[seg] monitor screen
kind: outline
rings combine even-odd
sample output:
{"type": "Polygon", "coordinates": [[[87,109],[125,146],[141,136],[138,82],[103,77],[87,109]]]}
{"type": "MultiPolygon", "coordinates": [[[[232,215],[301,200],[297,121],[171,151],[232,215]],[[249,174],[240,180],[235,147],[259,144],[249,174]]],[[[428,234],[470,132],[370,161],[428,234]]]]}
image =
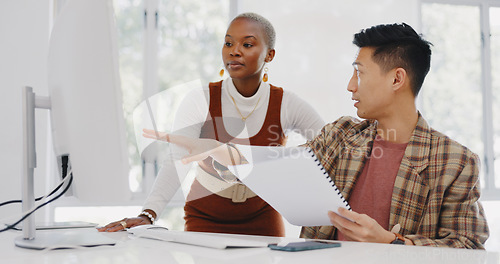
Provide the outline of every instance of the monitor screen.
{"type": "Polygon", "coordinates": [[[123,112],[122,99],[118,68],[117,33],[111,1],[89,0],[85,1],[68,1],[55,19],[50,39],[48,63],[48,82],[51,101],[51,124],[55,156],[69,155],[69,160],[74,178],[72,189],[73,195],[83,202],[105,204],[113,202],[130,200],[131,195],[128,178],[129,172],[129,163],[126,140],[126,130],[123,112]]]}

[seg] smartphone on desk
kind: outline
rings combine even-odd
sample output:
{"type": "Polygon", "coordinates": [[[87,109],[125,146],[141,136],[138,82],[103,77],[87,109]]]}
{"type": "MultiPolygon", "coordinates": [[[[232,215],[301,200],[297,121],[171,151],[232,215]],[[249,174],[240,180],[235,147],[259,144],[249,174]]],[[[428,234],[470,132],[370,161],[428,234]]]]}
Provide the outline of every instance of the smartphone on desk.
{"type": "Polygon", "coordinates": [[[301,251],[319,249],[327,248],[340,247],[341,243],[340,242],[326,241],[305,241],[303,242],[291,242],[284,246],[279,246],[276,244],[269,244],[268,247],[274,250],[278,250],[294,252],[301,251]]]}

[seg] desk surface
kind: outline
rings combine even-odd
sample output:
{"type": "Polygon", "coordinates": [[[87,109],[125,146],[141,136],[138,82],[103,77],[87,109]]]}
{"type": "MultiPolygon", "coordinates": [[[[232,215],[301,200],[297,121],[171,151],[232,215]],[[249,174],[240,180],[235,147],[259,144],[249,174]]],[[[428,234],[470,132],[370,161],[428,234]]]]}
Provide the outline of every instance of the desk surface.
{"type": "MultiPolygon", "coordinates": [[[[23,233],[16,231],[0,232],[0,250],[2,263],[97,263],[101,264],[114,263],[118,264],[129,263],[187,263],[191,264],[206,263],[236,263],[240,264],[253,263],[265,264],[270,263],[276,264],[281,263],[287,264],[302,263],[330,263],[334,261],[338,263],[381,263],[388,264],[392,263],[439,264],[470,264],[477,263],[500,264],[500,256],[498,252],[490,252],[479,250],[454,249],[380,244],[351,242],[342,242],[342,247],[299,252],[286,252],[271,250],[267,248],[221,249],[213,249],[201,247],[134,237],[125,232],[109,233],[104,235],[117,240],[117,245],[89,248],[42,251],[19,248],[14,245],[14,239],[23,233]]],[[[249,239],[259,239],[271,243],[279,242],[281,238],[265,237],[253,237],[249,239]]]]}

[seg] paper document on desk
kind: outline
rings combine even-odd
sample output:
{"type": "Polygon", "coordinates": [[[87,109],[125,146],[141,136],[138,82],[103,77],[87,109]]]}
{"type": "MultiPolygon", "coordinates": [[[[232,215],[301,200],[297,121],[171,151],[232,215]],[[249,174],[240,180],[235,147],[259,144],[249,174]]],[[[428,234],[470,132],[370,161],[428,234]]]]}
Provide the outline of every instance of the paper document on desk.
{"type": "Polygon", "coordinates": [[[180,231],[169,230],[163,227],[157,226],[152,226],[139,226],[128,230],[128,232],[133,234],[138,237],[154,239],[168,242],[172,242],[193,245],[218,249],[252,247],[267,247],[268,243],[261,240],[257,240],[241,235],[217,234],[211,233],[180,231]]]}
{"type": "Polygon", "coordinates": [[[246,146],[238,145],[239,150],[249,163],[243,165],[229,166],[229,170],[254,192],[273,207],[291,224],[299,226],[311,226],[332,225],[326,212],[331,211],[337,212],[340,207],[350,210],[350,207],[343,197],[314,154],[311,149],[303,147],[295,147],[289,148],[279,147],[246,146]]]}

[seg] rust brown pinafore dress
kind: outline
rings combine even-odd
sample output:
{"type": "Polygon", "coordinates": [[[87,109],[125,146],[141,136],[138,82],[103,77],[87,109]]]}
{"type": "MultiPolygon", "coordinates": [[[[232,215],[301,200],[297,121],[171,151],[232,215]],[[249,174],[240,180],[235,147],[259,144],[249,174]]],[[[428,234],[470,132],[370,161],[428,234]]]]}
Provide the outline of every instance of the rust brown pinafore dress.
{"type": "MultiPolygon", "coordinates": [[[[185,231],[191,231],[241,234],[275,236],[285,236],[284,224],[281,215],[268,204],[258,196],[248,198],[243,202],[234,203],[231,199],[222,197],[207,190],[195,179],[192,185],[184,208],[185,214],[185,231]]],[[[212,138],[224,143],[245,144],[260,146],[277,146],[286,144],[286,139],[281,126],[280,115],[283,89],[271,85],[268,109],[262,128],[256,135],[244,140],[230,136],[225,129],[222,118],[221,95],[221,87],[222,81],[209,84],[210,94],[209,116],[202,128],[200,138],[212,138]]],[[[213,168],[211,157],[198,163],[205,171],[216,177],[220,177],[213,168]]]]}

